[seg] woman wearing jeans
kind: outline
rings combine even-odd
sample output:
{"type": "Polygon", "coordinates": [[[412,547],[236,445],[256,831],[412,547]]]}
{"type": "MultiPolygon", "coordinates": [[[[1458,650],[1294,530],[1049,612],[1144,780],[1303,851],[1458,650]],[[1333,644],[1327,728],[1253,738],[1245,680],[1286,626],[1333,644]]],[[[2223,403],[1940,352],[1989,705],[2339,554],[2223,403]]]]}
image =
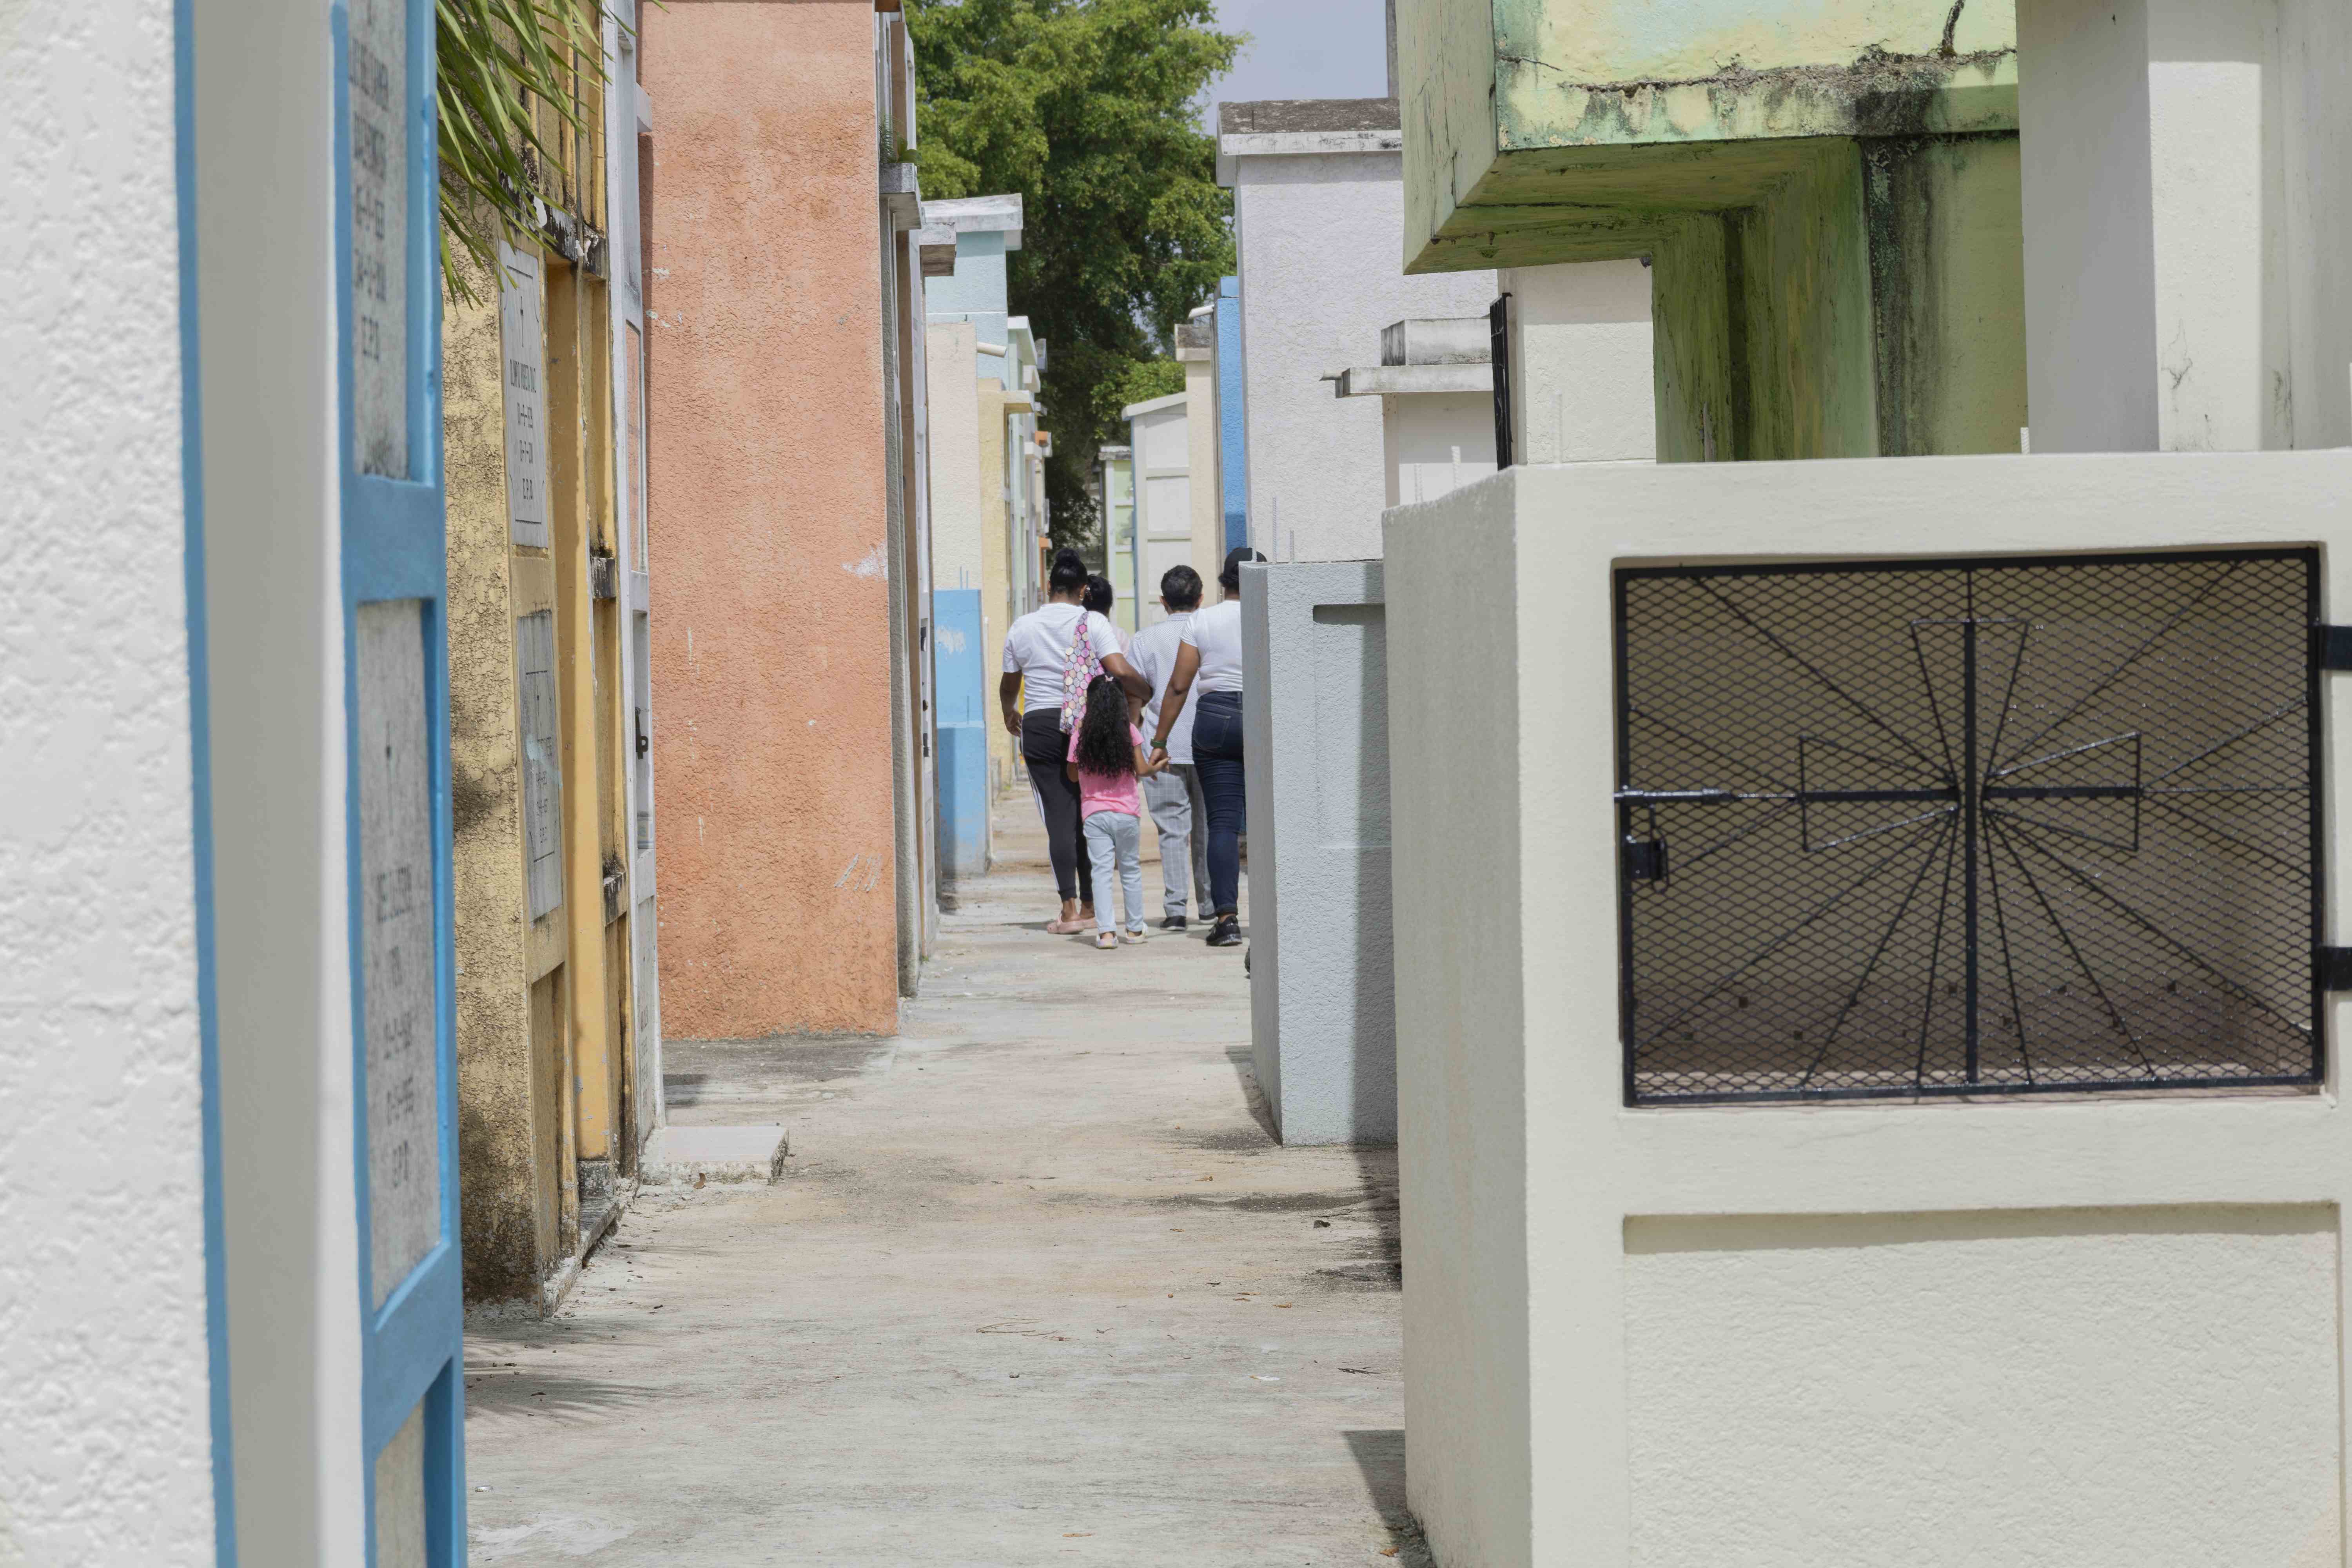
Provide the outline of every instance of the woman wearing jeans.
{"type": "Polygon", "coordinates": [[[1015,621],[1006,633],[1000,695],[1003,724],[1020,744],[1046,836],[1060,900],[1060,915],[1045,928],[1056,935],[1085,930],[1092,922],[1095,891],[1082,840],[1080,792],[1066,773],[1069,734],[1063,722],[1066,700],[1082,699],[1093,670],[1073,671],[1074,647],[1081,625],[1087,631],[1092,660],[1138,702],[1150,700],[1151,687],[1123,657],[1113,623],[1083,606],[1090,574],[1077,552],[1064,548],[1051,567],[1049,603],[1015,621]]]}
{"type": "Polygon", "coordinates": [[[1168,738],[1196,684],[1201,693],[1192,730],[1193,758],[1207,805],[1206,856],[1213,923],[1207,944],[1228,947],[1241,942],[1238,921],[1239,840],[1245,826],[1241,610],[1238,595],[1240,565],[1266,559],[1245,546],[1229,552],[1219,577],[1222,596],[1218,605],[1194,614],[1182,635],[1152,742],[1151,755],[1155,761],[1166,754],[1168,738]]]}

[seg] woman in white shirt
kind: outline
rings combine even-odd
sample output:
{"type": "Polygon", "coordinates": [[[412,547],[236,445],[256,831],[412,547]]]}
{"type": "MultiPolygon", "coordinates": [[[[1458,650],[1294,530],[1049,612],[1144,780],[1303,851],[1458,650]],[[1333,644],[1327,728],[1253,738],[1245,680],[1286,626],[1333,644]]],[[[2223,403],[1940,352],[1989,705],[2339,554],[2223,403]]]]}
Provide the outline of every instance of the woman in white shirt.
{"type": "Polygon", "coordinates": [[[1083,558],[1073,549],[1059,551],[1050,570],[1048,604],[1013,622],[1006,635],[999,697],[1006,730],[1020,740],[1036,803],[1048,834],[1048,847],[1061,902],[1061,916],[1045,929],[1057,935],[1085,931],[1092,924],[1092,869],[1080,849],[1082,831],[1079,788],[1067,775],[1068,734],[1062,726],[1067,676],[1075,674],[1080,699],[1097,665],[1139,702],[1150,699],[1151,687],[1123,655],[1117,629],[1108,618],[1083,606],[1090,575],[1083,558]],[[1072,657],[1080,626],[1086,628],[1091,658],[1087,668],[1072,671],[1072,657]]]}
{"type": "Polygon", "coordinates": [[[1241,941],[1238,921],[1239,841],[1245,826],[1241,607],[1239,597],[1239,566],[1266,558],[1245,545],[1229,552],[1219,577],[1222,596],[1218,605],[1194,614],[1184,629],[1152,741],[1152,756],[1165,755],[1168,739],[1196,685],[1201,694],[1193,722],[1192,749],[1207,807],[1206,858],[1213,920],[1208,945],[1236,946],[1241,941]]]}

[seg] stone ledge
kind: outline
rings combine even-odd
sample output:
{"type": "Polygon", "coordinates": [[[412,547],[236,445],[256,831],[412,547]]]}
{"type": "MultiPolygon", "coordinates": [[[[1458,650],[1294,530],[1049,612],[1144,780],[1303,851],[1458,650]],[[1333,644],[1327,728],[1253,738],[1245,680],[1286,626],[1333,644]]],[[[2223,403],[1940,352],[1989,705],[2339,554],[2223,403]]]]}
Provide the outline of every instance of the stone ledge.
{"type": "Polygon", "coordinates": [[[772,1184],[780,1180],[790,1152],[788,1134],[781,1125],[747,1126],[665,1126],[656,1129],[640,1156],[638,1182],[645,1186],[696,1184],[698,1180],[724,1183],[759,1182],[772,1184]]]}

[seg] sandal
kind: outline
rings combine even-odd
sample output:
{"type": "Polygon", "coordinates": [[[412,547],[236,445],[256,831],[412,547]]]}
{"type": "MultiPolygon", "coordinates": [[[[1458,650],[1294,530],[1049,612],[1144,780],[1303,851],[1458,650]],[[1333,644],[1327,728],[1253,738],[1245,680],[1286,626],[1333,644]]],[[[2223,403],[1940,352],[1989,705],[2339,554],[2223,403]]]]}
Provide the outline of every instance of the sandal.
{"type": "Polygon", "coordinates": [[[1094,945],[1099,950],[1112,950],[1118,945],[1118,938],[1116,932],[1109,931],[1098,931],[1095,933],[1094,945]]]}
{"type": "Polygon", "coordinates": [[[1045,929],[1048,934],[1062,935],[1076,934],[1090,928],[1091,921],[1084,919],[1056,920],[1048,922],[1045,929]]]}
{"type": "Polygon", "coordinates": [[[1121,933],[1119,940],[1129,944],[1143,944],[1148,939],[1148,934],[1146,931],[1139,927],[1121,933]]]}

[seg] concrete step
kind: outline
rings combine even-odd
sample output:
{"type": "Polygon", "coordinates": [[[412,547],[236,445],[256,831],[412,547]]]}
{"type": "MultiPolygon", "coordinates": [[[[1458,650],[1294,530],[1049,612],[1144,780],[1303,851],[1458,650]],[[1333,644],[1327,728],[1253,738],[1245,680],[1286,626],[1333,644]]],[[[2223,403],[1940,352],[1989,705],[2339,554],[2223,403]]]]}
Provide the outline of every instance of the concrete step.
{"type": "Polygon", "coordinates": [[[694,1185],[701,1182],[738,1183],[757,1181],[772,1184],[780,1180],[790,1148],[786,1131],[779,1124],[735,1126],[662,1126],[655,1131],[640,1154],[639,1179],[643,1185],[694,1185]]]}

